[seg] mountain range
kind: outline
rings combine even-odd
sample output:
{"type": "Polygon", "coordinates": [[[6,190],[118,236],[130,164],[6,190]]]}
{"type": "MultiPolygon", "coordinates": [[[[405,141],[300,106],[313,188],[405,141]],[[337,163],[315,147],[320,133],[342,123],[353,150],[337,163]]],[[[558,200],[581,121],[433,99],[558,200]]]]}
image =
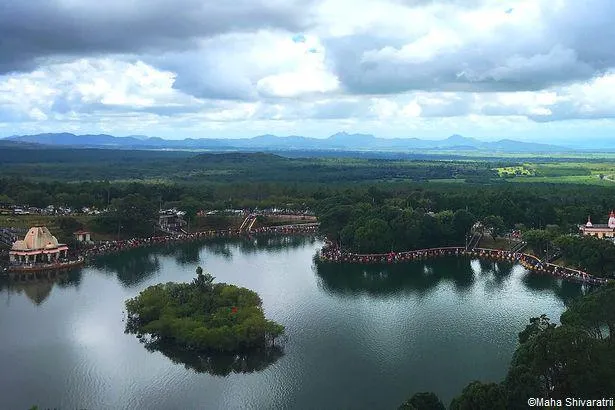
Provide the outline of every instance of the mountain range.
{"type": "Polygon", "coordinates": [[[146,149],[191,150],[262,150],[269,151],[292,150],[333,150],[356,151],[396,151],[400,152],[427,151],[467,151],[526,153],[543,153],[570,152],[571,148],[554,145],[518,141],[507,139],[489,142],[459,135],[453,135],[443,140],[425,140],[417,138],[378,138],[370,134],[352,134],[341,132],[325,138],[314,138],[299,136],[291,136],[281,137],[270,134],[238,139],[211,138],[172,140],[139,135],[120,137],[105,134],[93,135],[77,135],[69,133],[53,133],[7,137],[1,142],[15,144],[40,144],[48,146],[57,146],[81,148],[146,149]]]}

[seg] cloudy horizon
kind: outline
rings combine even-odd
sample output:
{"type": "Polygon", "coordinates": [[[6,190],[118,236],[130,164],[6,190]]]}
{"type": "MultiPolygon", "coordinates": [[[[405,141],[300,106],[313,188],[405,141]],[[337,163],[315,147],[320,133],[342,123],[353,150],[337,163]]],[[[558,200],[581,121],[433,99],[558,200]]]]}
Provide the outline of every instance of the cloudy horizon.
{"type": "Polygon", "coordinates": [[[209,137],[249,137],[265,134],[323,137],[339,132],[372,134],[382,138],[403,137],[442,139],[455,134],[486,140],[509,138],[546,143],[566,142],[588,138],[607,139],[615,134],[615,49],[609,43],[615,36],[615,3],[609,0],[568,1],[562,0],[307,0],[239,0],[228,4],[209,0],[147,0],[92,2],[84,0],[0,0],[0,136],[57,132],[81,134],[145,135],[174,139],[209,137]]]}

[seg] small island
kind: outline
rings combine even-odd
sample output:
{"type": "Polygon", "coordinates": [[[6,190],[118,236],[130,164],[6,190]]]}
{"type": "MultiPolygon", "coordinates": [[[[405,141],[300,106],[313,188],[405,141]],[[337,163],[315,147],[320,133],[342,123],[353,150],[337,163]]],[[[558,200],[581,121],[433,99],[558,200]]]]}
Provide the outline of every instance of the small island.
{"type": "Polygon", "coordinates": [[[192,351],[237,353],[271,347],[284,332],[284,326],[265,318],[261,299],[257,293],[251,290],[224,283],[213,283],[215,278],[198,266],[196,270],[197,276],[191,283],[175,283],[171,282],[148,287],[137,296],[126,301],[127,315],[126,332],[137,334],[149,346],[163,346],[192,351]]]}

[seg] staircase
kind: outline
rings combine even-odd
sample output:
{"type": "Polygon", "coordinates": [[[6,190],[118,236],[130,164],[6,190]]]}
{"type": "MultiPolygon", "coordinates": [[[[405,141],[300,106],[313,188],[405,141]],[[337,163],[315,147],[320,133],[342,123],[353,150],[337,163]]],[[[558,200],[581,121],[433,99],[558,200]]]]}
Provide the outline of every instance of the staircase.
{"type": "Polygon", "coordinates": [[[511,252],[515,253],[520,252],[526,247],[526,243],[522,241],[523,242],[519,242],[513,246],[510,250],[511,252]]]}
{"type": "Polygon", "coordinates": [[[247,230],[249,233],[252,229],[252,228],[256,221],[256,215],[252,220],[247,230]]]}
{"type": "Polygon", "coordinates": [[[239,229],[240,233],[241,232],[249,233],[251,230],[253,226],[256,221],[257,215],[253,214],[249,214],[244,220],[241,225],[239,229]]]}
{"type": "Polygon", "coordinates": [[[479,243],[483,236],[483,232],[477,232],[473,234],[473,235],[469,242],[468,242],[466,246],[466,250],[470,251],[474,249],[479,243]]]}
{"type": "Polygon", "coordinates": [[[239,231],[242,232],[244,231],[246,227],[250,222],[252,215],[253,214],[249,214],[244,220],[240,226],[239,231]]]}

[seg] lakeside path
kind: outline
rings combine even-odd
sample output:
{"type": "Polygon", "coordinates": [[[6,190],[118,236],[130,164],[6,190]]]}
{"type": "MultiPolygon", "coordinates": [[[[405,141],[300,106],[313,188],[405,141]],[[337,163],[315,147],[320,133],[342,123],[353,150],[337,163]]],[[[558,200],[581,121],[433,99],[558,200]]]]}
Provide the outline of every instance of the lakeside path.
{"type": "Polygon", "coordinates": [[[607,279],[596,277],[586,272],[545,262],[534,256],[523,253],[497,249],[475,248],[469,251],[464,247],[447,247],[423,249],[403,252],[392,252],[384,254],[357,254],[343,251],[332,243],[327,243],[316,256],[320,261],[330,263],[371,264],[388,264],[401,263],[430,258],[446,256],[469,256],[484,259],[518,262],[527,269],[536,273],[549,275],[567,280],[597,285],[604,285],[610,281],[607,279]]]}
{"type": "MultiPolygon", "coordinates": [[[[498,249],[478,248],[469,251],[464,247],[445,247],[424,249],[401,252],[392,252],[384,254],[357,254],[343,251],[329,241],[316,255],[319,261],[329,263],[380,264],[402,263],[429,258],[447,256],[469,256],[484,259],[499,260],[519,263],[527,269],[536,273],[547,274],[567,280],[575,281],[595,285],[603,285],[613,280],[596,277],[586,272],[545,262],[534,256],[528,254],[498,249]]],[[[244,233],[240,229],[210,230],[184,234],[157,236],[145,238],[134,238],[126,240],[107,241],[82,250],[79,254],[87,262],[96,257],[149,246],[188,242],[201,239],[226,238],[235,238],[248,236],[269,235],[317,234],[319,223],[298,224],[258,228],[244,233]]]]}
{"type": "Polygon", "coordinates": [[[318,229],[318,223],[288,225],[258,228],[248,232],[243,232],[238,229],[214,230],[201,231],[192,233],[149,237],[147,238],[134,238],[126,240],[107,241],[87,248],[81,251],[79,254],[89,260],[95,257],[143,247],[175,243],[183,243],[201,239],[226,238],[231,238],[261,235],[280,235],[303,234],[315,234],[318,229]]]}

